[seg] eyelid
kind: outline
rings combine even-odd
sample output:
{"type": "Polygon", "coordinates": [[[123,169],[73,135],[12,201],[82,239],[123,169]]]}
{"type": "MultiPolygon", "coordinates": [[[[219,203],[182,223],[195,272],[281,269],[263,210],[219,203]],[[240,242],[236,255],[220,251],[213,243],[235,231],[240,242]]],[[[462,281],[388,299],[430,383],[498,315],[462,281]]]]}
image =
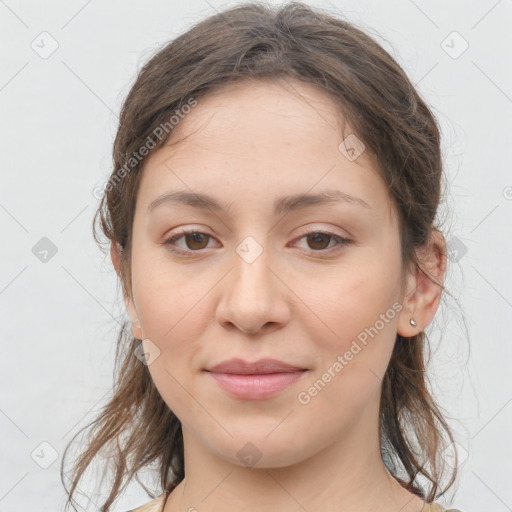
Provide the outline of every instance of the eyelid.
{"type": "MultiPolygon", "coordinates": [[[[166,246],[172,247],[174,242],[185,236],[189,234],[203,234],[207,236],[211,239],[217,239],[207,231],[206,231],[201,228],[188,227],[186,228],[177,228],[177,230],[170,235],[165,238],[161,245],[166,246]]],[[[187,255],[192,255],[195,253],[200,254],[205,250],[203,249],[195,251],[171,248],[170,250],[175,253],[187,255]]]]}
{"type": "MultiPolygon", "coordinates": [[[[340,252],[346,246],[354,242],[353,240],[337,233],[329,229],[311,227],[302,229],[302,232],[291,241],[295,242],[313,234],[321,234],[331,236],[337,242],[333,248],[317,250],[306,249],[307,253],[311,255],[327,256],[334,252],[340,252]]],[[[205,235],[212,239],[217,239],[207,231],[202,231],[203,228],[188,227],[186,228],[177,228],[178,230],[164,240],[162,245],[167,246],[171,252],[187,257],[192,257],[204,253],[205,249],[195,250],[186,250],[177,248],[173,245],[175,241],[187,235],[196,233],[205,235]]]]}
{"type": "Polygon", "coordinates": [[[344,247],[353,243],[353,240],[327,229],[311,229],[313,230],[308,230],[293,239],[292,242],[294,243],[303,239],[310,235],[317,234],[328,235],[337,242],[333,247],[326,249],[319,250],[305,249],[307,251],[308,255],[313,256],[317,255],[321,257],[324,256],[324,257],[331,256],[335,253],[340,252],[344,247]]]}
{"type": "MultiPolygon", "coordinates": [[[[351,237],[350,233],[346,235],[332,231],[330,228],[326,228],[319,226],[310,226],[308,227],[299,228],[299,236],[307,235],[315,233],[320,233],[327,234],[341,238],[347,239],[351,237]]],[[[173,233],[170,237],[171,238],[180,234],[198,233],[205,234],[209,235],[210,237],[215,238],[207,229],[202,226],[187,225],[187,227],[180,227],[176,228],[177,231],[173,233]]],[[[169,240],[169,237],[166,238],[169,240]]]]}
{"type": "Polygon", "coordinates": [[[299,237],[300,236],[316,233],[322,233],[327,234],[341,238],[347,239],[351,237],[351,235],[339,233],[330,228],[326,228],[317,225],[309,226],[303,228],[299,228],[300,233],[299,237]]]}

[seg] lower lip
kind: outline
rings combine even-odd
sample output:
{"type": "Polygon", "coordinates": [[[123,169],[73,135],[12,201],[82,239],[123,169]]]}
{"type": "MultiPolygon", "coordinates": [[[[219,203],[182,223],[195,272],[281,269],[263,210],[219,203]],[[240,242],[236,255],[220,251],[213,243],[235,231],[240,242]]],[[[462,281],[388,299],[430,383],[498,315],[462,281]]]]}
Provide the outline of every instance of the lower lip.
{"type": "Polygon", "coordinates": [[[221,388],[232,395],[244,399],[262,399],[270,397],[278,393],[297,381],[307,370],[269,374],[247,375],[231,374],[208,372],[221,388]]]}

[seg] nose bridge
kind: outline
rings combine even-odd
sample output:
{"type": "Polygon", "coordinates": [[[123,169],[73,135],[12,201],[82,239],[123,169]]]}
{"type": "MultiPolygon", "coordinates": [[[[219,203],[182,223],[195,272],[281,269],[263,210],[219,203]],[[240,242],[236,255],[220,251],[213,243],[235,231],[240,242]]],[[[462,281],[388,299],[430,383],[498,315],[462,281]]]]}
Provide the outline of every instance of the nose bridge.
{"type": "Polygon", "coordinates": [[[224,323],[227,322],[235,325],[244,332],[256,332],[268,323],[283,323],[288,317],[287,309],[278,289],[278,282],[272,270],[272,250],[266,246],[266,239],[261,235],[262,242],[251,236],[246,236],[235,248],[232,261],[232,274],[223,287],[222,294],[217,313],[218,320],[224,323]]]}
{"type": "Polygon", "coordinates": [[[251,235],[248,235],[238,244],[235,250],[240,259],[248,265],[251,265],[258,260],[267,260],[268,258],[269,250],[267,240],[262,235],[258,236],[259,240],[251,235]]]}
{"type": "Polygon", "coordinates": [[[258,241],[254,236],[248,235],[235,247],[235,254],[233,264],[235,267],[234,288],[241,296],[237,299],[242,300],[247,297],[251,296],[259,301],[268,298],[264,295],[269,293],[272,285],[269,275],[271,273],[269,269],[271,257],[271,252],[268,246],[266,238],[261,235],[258,241]]]}

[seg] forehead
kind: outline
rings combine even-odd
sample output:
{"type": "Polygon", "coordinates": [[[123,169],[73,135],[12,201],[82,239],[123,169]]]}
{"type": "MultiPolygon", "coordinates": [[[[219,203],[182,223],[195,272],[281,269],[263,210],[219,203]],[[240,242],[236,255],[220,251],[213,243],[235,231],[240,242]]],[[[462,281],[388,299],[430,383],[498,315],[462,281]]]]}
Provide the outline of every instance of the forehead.
{"type": "MultiPolygon", "coordinates": [[[[139,191],[140,199],[146,206],[158,196],[167,191],[188,189],[192,192],[211,193],[218,196],[229,196],[236,203],[238,194],[243,202],[252,191],[256,194],[263,189],[271,207],[275,197],[295,193],[304,193],[336,188],[353,195],[363,198],[377,209],[390,211],[391,204],[387,188],[378,174],[373,156],[366,150],[353,162],[338,149],[343,140],[340,116],[332,99],[326,94],[312,85],[290,80],[283,82],[255,81],[232,84],[202,97],[189,113],[180,120],[167,144],[153,153],[146,159],[139,191]]],[[[347,124],[345,137],[352,132],[347,124]]]]}
{"type": "Polygon", "coordinates": [[[210,143],[220,151],[227,149],[232,151],[239,147],[241,152],[251,148],[257,149],[259,144],[262,150],[278,146],[281,151],[289,147],[297,149],[295,144],[299,142],[307,148],[319,147],[320,137],[324,138],[322,146],[337,144],[337,139],[341,139],[340,116],[332,99],[313,85],[289,79],[275,80],[266,80],[246,80],[224,86],[201,97],[196,107],[178,123],[168,143],[174,145],[174,152],[177,153],[191,142],[196,146],[210,143]],[[329,137],[324,139],[328,131],[329,137]]]}

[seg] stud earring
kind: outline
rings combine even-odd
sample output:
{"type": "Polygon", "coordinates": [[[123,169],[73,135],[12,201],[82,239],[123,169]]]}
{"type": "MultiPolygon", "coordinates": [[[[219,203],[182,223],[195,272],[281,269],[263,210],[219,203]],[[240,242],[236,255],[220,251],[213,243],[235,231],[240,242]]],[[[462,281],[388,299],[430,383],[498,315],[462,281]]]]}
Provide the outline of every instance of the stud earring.
{"type": "Polygon", "coordinates": [[[417,326],[417,322],[412,318],[410,320],[410,324],[415,327],[417,326]]]}

